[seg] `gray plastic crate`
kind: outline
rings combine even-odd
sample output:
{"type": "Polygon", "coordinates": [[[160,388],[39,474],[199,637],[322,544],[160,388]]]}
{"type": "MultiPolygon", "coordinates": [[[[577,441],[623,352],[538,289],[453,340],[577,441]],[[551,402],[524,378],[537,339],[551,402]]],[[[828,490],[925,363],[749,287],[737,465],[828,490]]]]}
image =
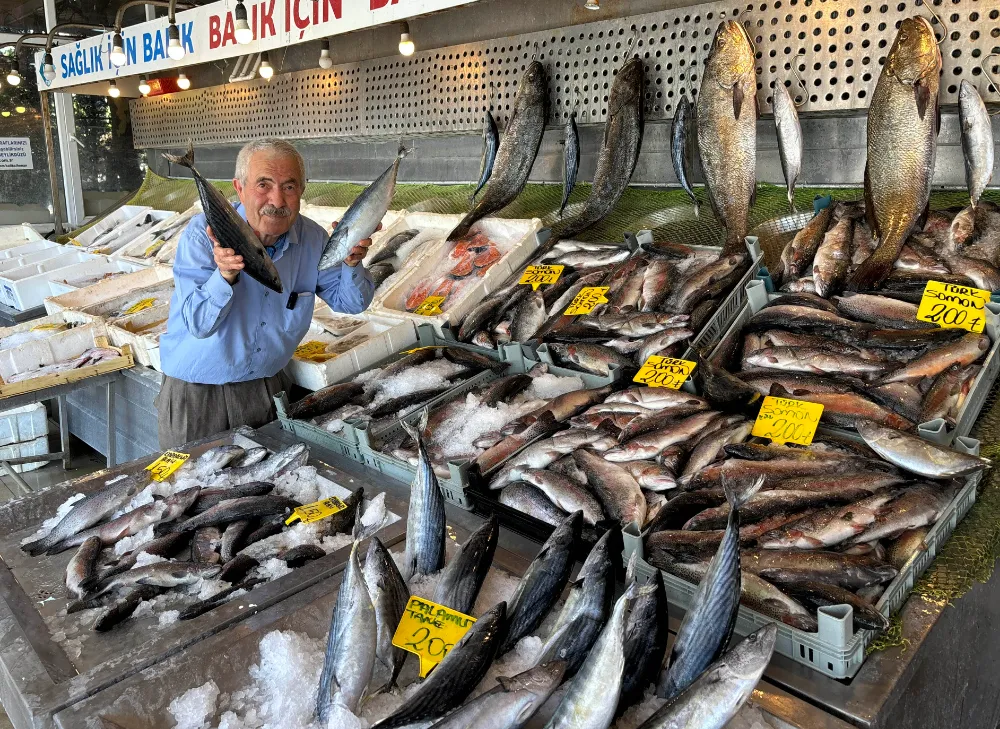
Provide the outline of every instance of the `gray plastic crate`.
{"type": "MultiPolygon", "coordinates": [[[[505,345],[501,352],[509,367],[503,375],[486,372],[473,378],[438,398],[430,406],[431,410],[466,394],[479,386],[495,380],[504,375],[525,373],[540,362],[525,355],[517,343],[505,345]]],[[[378,449],[378,441],[360,426],[355,430],[364,463],[368,466],[398,480],[411,482],[416,473],[415,467],[378,449]]],[[[450,473],[448,478],[438,478],[439,485],[447,501],[466,510],[472,510],[473,504],[468,494],[470,486],[469,471],[472,463],[465,460],[447,462],[450,473]]],[[[564,377],[579,376],[587,389],[599,387],[618,381],[621,373],[617,368],[607,377],[584,373],[549,364],[549,372],[564,377]]],[[[398,434],[403,429],[399,421],[380,432],[377,438],[384,440],[398,434]]],[[[400,419],[412,423],[419,420],[422,408],[400,419]]]]}
{"type": "MultiPolygon", "coordinates": [[[[358,462],[367,463],[361,451],[359,431],[364,430],[366,442],[369,437],[377,437],[397,425],[400,419],[419,413],[425,407],[432,407],[448,398],[454,390],[449,390],[427,402],[413,407],[406,411],[401,418],[393,419],[373,432],[367,432],[367,427],[347,420],[341,433],[332,433],[307,421],[294,419],[287,415],[289,404],[285,391],[274,396],[279,423],[283,429],[293,433],[303,440],[314,443],[358,462]]],[[[431,325],[419,325],[417,329],[417,343],[408,346],[408,350],[428,346],[445,346],[465,349],[498,359],[498,352],[440,337],[431,325]]],[[[366,369],[386,366],[403,356],[401,352],[397,352],[366,369]]],[[[455,388],[459,389],[471,383],[479,383],[492,373],[488,371],[476,375],[455,388]]]]}
{"type": "MultiPolygon", "coordinates": [[[[955,428],[948,428],[944,420],[940,418],[918,424],[916,431],[921,437],[943,445],[950,445],[957,437],[969,435],[1000,371],[1000,304],[989,302],[986,306],[986,326],[984,333],[990,337],[992,344],[981,369],[958,415],[955,428]]],[[[720,357],[740,334],[741,330],[754,314],[761,310],[767,303],[781,298],[782,294],[767,294],[763,281],[750,281],[746,286],[746,303],[735,318],[710,354],[710,358],[718,364],[720,357]]],[[[827,425],[822,425],[821,430],[853,437],[855,431],[827,425]]]]}
{"type": "MultiPolygon", "coordinates": [[[[853,631],[853,608],[848,605],[833,605],[817,609],[818,631],[814,634],[777,622],[778,636],[775,651],[824,674],[837,679],[852,678],[864,662],[866,648],[877,635],[877,631],[865,630],[853,631]]],[[[887,588],[876,605],[877,609],[888,618],[902,606],[915,582],[934,559],[942,546],[975,502],[980,474],[969,478],[925,538],[926,549],[915,553],[887,588]]],[[[624,547],[623,556],[626,565],[636,553],[636,574],[641,583],[650,580],[657,569],[644,560],[643,544],[638,526],[634,522],[622,530],[624,547]]],[[[697,586],[661,570],[669,603],[685,611],[692,603],[697,586]]],[[[775,623],[774,619],[741,605],[738,612],[735,633],[744,636],[769,623],[775,623]]],[[[977,440],[960,437],[953,443],[956,450],[978,454],[980,444],[977,440]]]]}

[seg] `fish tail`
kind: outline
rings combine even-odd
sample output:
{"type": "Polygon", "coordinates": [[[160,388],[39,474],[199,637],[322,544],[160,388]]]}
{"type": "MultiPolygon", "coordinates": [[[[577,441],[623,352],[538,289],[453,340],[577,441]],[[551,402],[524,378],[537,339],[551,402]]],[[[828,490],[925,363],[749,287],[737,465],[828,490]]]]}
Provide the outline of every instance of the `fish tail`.
{"type": "Polygon", "coordinates": [[[166,153],[162,153],[162,156],[169,162],[183,166],[194,170],[194,154],[193,143],[189,141],[187,152],[183,156],[173,155],[166,153]]]}
{"type": "Polygon", "coordinates": [[[733,511],[738,511],[754,495],[758,492],[763,485],[764,481],[763,477],[757,478],[747,486],[743,486],[739,481],[732,481],[727,478],[723,477],[722,482],[723,489],[728,503],[733,511]]]}
{"type": "Polygon", "coordinates": [[[851,276],[846,285],[846,289],[850,291],[869,291],[875,289],[891,272],[896,255],[890,249],[881,244],[878,249],[867,258],[856,270],[851,276]]]}
{"type": "Polygon", "coordinates": [[[700,219],[700,205],[696,198],[693,198],[694,214],[696,219],[700,219]]]}
{"type": "Polygon", "coordinates": [[[31,556],[37,556],[46,552],[57,543],[48,536],[47,536],[32,542],[28,543],[21,546],[22,551],[31,556]]]}
{"type": "Polygon", "coordinates": [[[413,151],[413,147],[407,148],[404,145],[402,141],[400,141],[398,146],[397,157],[401,159],[407,156],[411,152],[413,151]]]}
{"type": "Polygon", "coordinates": [[[791,211],[793,213],[797,212],[794,200],[794,191],[792,188],[788,188],[787,193],[787,198],[789,202],[791,211]]]}
{"type": "Polygon", "coordinates": [[[746,253],[745,243],[742,236],[737,231],[727,228],[726,238],[721,256],[723,257],[735,254],[746,253]]]}

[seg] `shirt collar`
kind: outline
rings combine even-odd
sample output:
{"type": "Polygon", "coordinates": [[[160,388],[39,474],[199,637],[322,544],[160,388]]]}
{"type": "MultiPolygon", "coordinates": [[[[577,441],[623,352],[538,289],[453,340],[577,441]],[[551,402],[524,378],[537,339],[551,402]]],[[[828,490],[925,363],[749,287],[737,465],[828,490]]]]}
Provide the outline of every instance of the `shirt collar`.
{"type": "MultiPolygon", "coordinates": [[[[271,256],[272,260],[277,260],[288,247],[290,234],[293,233],[299,221],[296,219],[289,231],[280,237],[273,246],[274,252],[271,256]]],[[[244,205],[241,203],[236,203],[236,210],[243,219],[247,221],[247,217],[244,205]]]]}

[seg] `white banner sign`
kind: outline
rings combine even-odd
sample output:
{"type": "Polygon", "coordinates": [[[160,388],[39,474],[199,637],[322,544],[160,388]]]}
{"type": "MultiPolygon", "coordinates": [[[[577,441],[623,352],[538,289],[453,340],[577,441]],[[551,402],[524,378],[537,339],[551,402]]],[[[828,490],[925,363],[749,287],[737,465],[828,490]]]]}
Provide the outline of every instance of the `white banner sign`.
{"type": "Polygon", "coordinates": [[[402,20],[420,15],[476,2],[470,0],[245,0],[249,24],[254,33],[254,40],[246,45],[238,45],[235,39],[235,0],[220,1],[176,13],[176,19],[181,43],[187,53],[181,61],[174,61],[167,56],[167,19],[163,18],[123,28],[122,33],[127,62],[121,69],[113,66],[109,59],[113,38],[112,32],[51,48],[57,77],[50,82],[41,75],[42,51],[35,55],[39,88],[56,89],[124,76],[143,74],[151,77],[187,66],[274,49],[402,20]]]}
{"type": "Polygon", "coordinates": [[[0,137],[0,170],[34,170],[29,138],[0,137]]]}

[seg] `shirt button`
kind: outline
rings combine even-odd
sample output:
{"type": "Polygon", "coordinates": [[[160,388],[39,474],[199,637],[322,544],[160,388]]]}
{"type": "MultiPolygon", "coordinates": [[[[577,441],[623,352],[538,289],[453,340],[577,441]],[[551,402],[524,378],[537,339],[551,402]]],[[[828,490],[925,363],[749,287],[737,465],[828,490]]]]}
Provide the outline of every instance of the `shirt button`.
{"type": "Polygon", "coordinates": [[[264,294],[265,298],[266,297],[269,295],[269,291],[265,291],[264,294]]]}
{"type": "Polygon", "coordinates": [[[261,325],[262,327],[266,325],[266,322],[261,322],[261,325]]]}
{"type": "Polygon", "coordinates": [[[257,348],[256,351],[257,353],[261,352],[261,348],[257,348]]]}

